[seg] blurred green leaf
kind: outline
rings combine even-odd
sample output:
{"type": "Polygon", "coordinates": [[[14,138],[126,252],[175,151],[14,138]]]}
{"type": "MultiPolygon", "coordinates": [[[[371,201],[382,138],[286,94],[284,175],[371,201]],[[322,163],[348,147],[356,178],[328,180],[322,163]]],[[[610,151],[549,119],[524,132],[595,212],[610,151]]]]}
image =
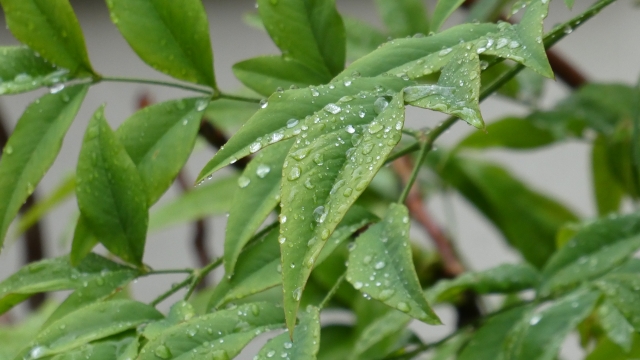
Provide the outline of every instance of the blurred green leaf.
{"type": "Polygon", "coordinates": [[[113,336],[106,339],[88,343],[76,348],[64,352],[51,357],[45,357],[45,359],[66,360],[126,360],[128,355],[127,351],[131,351],[132,346],[135,347],[136,343],[136,338],[129,333],[113,336]]]}
{"type": "Polygon", "coordinates": [[[506,4],[507,4],[512,0],[479,0],[474,2],[470,9],[467,17],[465,22],[483,22],[492,21],[499,16],[506,4]]]}
{"type": "Polygon", "coordinates": [[[50,0],[46,1],[32,0],[0,0],[4,11],[8,28],[17,39],[38,53],[45,59],[59,66],[70,70],[72,75],[94,74],[88,56],[83,35],[78,21],[68,0],[50,0]]]}
{"type": "Polygon", "coordinates": [[[379,46],[387,40],[387,36],[379,30],[366,22],[352,17],[345,16],[343,17],[346,33],[346,55],[347,61],[352,62],[376,49],[379,46]]]}
{"type": "Polygon", "coordinates": [[[640,289],[640,276],[637,274],[610,274],[595,282],[596,286],[603,292],[610,303],[613,304],[626,319],[636,332],[640,331],[640,311],[637,305],[640,301],[640,294],[637,289],[640,289]]]}
{"type": "Polygon", "coordinates": [[[70,80],[71,77],[67,69],[59,68],[40,57],[32,50],[24,46],[9,46],[0,48],[0,94],[14,94],[33,90],[45,86],[51,86],[58,87],[63,86],[58,84],[70,80]]]}
{"type": "Polygon", "coordinates": [[[618,183],[615,177],[611,172],[609,161],[608,149],[605,137],[601,135],[594,140],[591,155],[591,168],[592,172],[595,197],[599,215],[602,216],[619,211],[624,194],[624,190],[618,183]]]}
{"type": "Polygon", "coordinates": [[[427,302],[423,293],[413,264],[408,235],[409,231],[409,216],[407,208],[402,205],[392,204],[384,219],[379,223],[370,227],[357,239],[355,248],[350,252],[347,270],[347,280],[358,290],[388,305],[424,322],[431,324],[440,324],[440,321],[427,302]]]}
{"type": "Polygon", "coordinates": [[[37,310],[27,315],[21,320],[19,324],[10,325],[4,324],[0,325],[0,359],[13,359],[36,335],[46,319],[57,306],[51,302],[47,302],[37,310]]]}
{"type": "Polygon", "coordinates": [[[570,240],[550,258],[543,270],[543,282],[540,289],[541,296],[547,296],[551,293],[562,291],[602,275],[629,259],[640,246],[640,213],[621,216],[615,215],[592,222],[586,225],[570,240]]]}
{"type": "Polygon", "coordinates": [[[307,360],[316,359],[320,344],[320,326],[319,309],[310,305],[306,310],[300,314],[300,322],[296,326],[293,333],[293,338],[291,339],[289,333],[285,332],[269,340],[254,358],[256,360],[264,360],[274,357],[276,354],[282,358],[307,360]]]}
{"type": "Polygon", "coordinates": [[[326,241],[351,206],[368,185],[391,151],[400,139],[404,120],[403,94],[399,93],[392,98],[386,98],[379,93],[362,93],[355,98],[349,97],[327,105],[322,112],[305,120],[304,126],[308,128],[293,145],[284,164],[281,197],[281,242],[284,301],[288,327],[292,328],[302,292],[312,267],[326,241]]]}
{"type": "Polygon", "coordinates": [[[174,100],[152,105],[137,112],[123,123],[115,133],[133,162],[136,166],[146,192],[149,206],[155,203],[170,186],[192,152],[203,114],[209,102],[208,98],[190,98],[186,99],[174,100]]]}
{"type": "Polygon", "coordinates": [[[535,124],[528,120],[515,117],[508,117],[487,125],[486,129],[486,133],[475,131],[458,143],[456,149],[470,148],[475,149],[489,149],[495,147],[503,147],[512,150],[518,150],[531,149],[545,146],[555,142],[555,136],[548,130],[539,128],[535,124]]]}
{"type": "Polygon", "coordinates": [[[88,224],[88,221],[80,214],[78,217],[74,231],[70,256],[70,261],[74,266],[80,263],[92,250],[99,242],[95,235],[91,231],[88,224]]]}
{"type": "Polygon", "coordinates": [[[270,303],[252,303],[239,306],[233,309],[223,310],[202,316],[197,316],[169,328],[142,347],[138,360],[149,360],[166,359],[192,356],[198,358],[229,359],[235,357],[247,343],[262,332],[282,328],[284,319],[282,309],[270,303]]]}
{"type": "Polygon", "coordinates": [[[155,230],[180,223],[194,221],[207,216],[224,214],[231,208],[234,197],[239,186],[238,182],[240,178],[236,175],[231,175],[206,182],[187,192],[175,199],[165,204],[159,209],[151,213],[149,224],[150,230],[155,230]]]}
{"type": "Polygon", "coordinates": [[[431,18],[431,31],[438,32],[440,28],[456,9],[461,6],[464,0],[439,0],[436,5],[431,18]]]}
{"type": "MultiPolygon", "coordinates": [[[[374,347],[381,342],[388,338],[401,333],[411,320],[410,316],[403,312],[391,309],[383,315],[374,318],[359,334],[356,338],[355,344],[350,359],[368,359],[363,355],[367,354],[370,356],[374,347]]],[[[373,355],[379,358],[383,357],[387,354],[378,354],[373,355]]]]}
{"type": "Polygon", "coordinates": [[[19,120],[13,132],[5,145],[0,162],[0,246],[1,248],[9,226],[21,207],[55,160],[61,147],[64,136],[75,117],[88,89],[87,85],[79,85],[64,89],[54,94],[47,94],[29,105],[19,120]]]}
{"type": "Polygon", "coordinates": [[[604,300],[597,309],[596,313],[600,324],[609,339],[628,352],[631,350],[633,339],[634,329],[625,318],[624,316],[610,300],[604,300]]]}
{"type": "Polygon", "coordinates": [[[261,151],[248,165],[238,181],[240,187],[237,191],[231,206],[227,223],[224,248],[225,272],[229,275],[233,274],[236,261],[242,249],[267,217],[279,203],[282,174],[281,170],[287,154],[292,144],[291,140],[278,143],[261,151]]]}
{"type": "Polygon", "coordinates": [[[633,346],[630,351],[626,351],[608,339],[606,338],[601,339],[597,344],[595,348],[584,360],[627,360],[640,357],[640,336],[636,333],[633,340],[633,346]]]}
{"type": "Polygon", "coordinates": [[[167,0],[107,0],[112,22],[116,25],[125,39],[142,60],[154,68],[175,78],[216,88],[213,66],[213,61],[207,16],[202,2],[198,0],[186,0],[178,2],[167,0]]]}
{"type": "Polygon", "coordinates": [[[238,101],[226,99],[218,99],[211,102],[205,111],[204,119],[214,124],[219,129],[226,133],[234,133],[260,108],[259,104],[242,101],[238,101]]]}
{"type": "Polygon", "coordinates": [[[430,29],[427,15],[427,11],[423,2],[419,0],[375,0],[375,3],[382,19],[392,36],[397,38],[401,37],[412,36],[419,33],[425,35],[429,33],[430,29]]]}
{"type": "Polygon", "coordinates": [[[146,237],[148,218],[148,202],[145,187],[132,160],[109,126],[104,116],[104,106],[101,106],[94,114],[87,127],[79,157],[76,175],[76,193],[82,217],[91,233],[111,252],[126,261],[141,266],[146,237]]]}
{"type": "Polygon", "coordinates": [[[317,356],[317,360],[349,360],[349,358],[353,341],[352,336],[352,329],[350,326],[340,325],[329,325],[321,327],[321,336],[320,348],[317,356]]]}
{"type": "Polygon", "coordinates": [[[258,0],[258,10],[267,31],[277,46],[282,50],[283,56],[297,60],[301,63],[306,65],[327,81],[344,68],[346,36],[342,19],[336,9],[334,0],[317,0],[313,1],[285,0],[272,1],[268,0],[258,0]]]}

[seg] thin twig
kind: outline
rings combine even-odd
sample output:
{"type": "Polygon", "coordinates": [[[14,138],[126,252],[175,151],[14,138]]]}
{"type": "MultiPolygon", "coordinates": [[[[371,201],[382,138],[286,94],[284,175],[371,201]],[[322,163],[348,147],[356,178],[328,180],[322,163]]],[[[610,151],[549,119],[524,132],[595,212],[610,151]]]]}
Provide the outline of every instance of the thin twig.
{"type": "Polygon", "coordinates": [[[192,91],[201,93],[209,95],[213,95],[213,91],[211,89],[207,89],[184,84],[158,80],[137,78],[121,77],[114,77],[106,76],[98,79],[97,82],[114,82],[135,83],[140,84],[155,85],[178,88],[184,90],[192,91]]]}
{"type": "Polygon", "coordinates": [[[318,306],[319,309],[323,309],[328,303],[335,294],[340,286],[344,280],[346,276],[346,270],[336,281],[332,287],[318,306]]]}
{"type": "Polygon", "coordinates": [[[200,282],[201,282],[206,278],[208,274],[216,268],[223,263],[223,257],[220,257],[201,269],[195,271],[192,277],[192,281],[186,294],[184,298],[185,301],[188,300],[198,286],[200,282]]]}

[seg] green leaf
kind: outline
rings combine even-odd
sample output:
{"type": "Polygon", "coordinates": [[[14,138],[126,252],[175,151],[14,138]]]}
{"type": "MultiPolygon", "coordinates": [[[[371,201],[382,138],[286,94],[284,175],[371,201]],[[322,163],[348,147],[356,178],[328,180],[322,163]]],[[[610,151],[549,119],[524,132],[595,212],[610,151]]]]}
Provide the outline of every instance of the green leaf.
{"type": "Polygon", "coordinates": [[[531,189],[504,169],[493,164],[459,156],[449,156],[440,150],[431,153],[429,164],[445,182],[451,185],[486,216],[502,233],[510,244],[520,251],[527,261],[537,267],[541,267],[555,251],[555,236],[559,228],[565,223],[577,220],[576,216],[561,204],[531,189]]]}
{"type": "Polygon", "coordinates": [[[111,272],[130,271],[131,269],[113,262],[95,254],[91,254],[76,267],[72,266],[67,256],[48,259],[26,265],[18,271],[0,283],[0,315],[36,293],[81,288],[85,283],[100,278],[102,271],[111,272]]]}
{"type": "Polygon", "coordinates": [[[142,264],[148,219],[148,202],[144,185],[134,163],[107,123],[104,114],[104,106],[101,106],[94,114],[87,127],[79,157],[76,176],[77,185],[76,190],[79,208],[88,228],[109,251],[126,261],[138,265],[142,264]]]}
{"type": "Polygon", "coordinates": [[[397,39],[387,43],[378,49],[355,61],[336,77],[339,79],[343,79],[358,73],[365,77],[379,76],[387,72],[398,74],[404,73],[411,77],[417,78],[437,71],[447,63],[451,48],[464,43],[477,40],[490,33],[498,32],[499,28],[494,24],[463,24],[431,36],[423,37],[397,39]]]}
{"type": "Polygon", "coordinates": [[[375,3],[384,23],[390,32],[392,36],[397,38],[402,37],[412,36],[416,34],[429,34],[430,30],[429,23],[427,17],[427,12],[423,2],[419,0],[376,0],[375,3]]]}
{"type": "Polygon", "coordinates": [[[463,274],[452,280],[441,280],[427,291],[427,298],[432,302],[437,302],[450,301],[463,292],[467,290],[472,290],[478,294],[501,293],[513,293],[536,287],[540,280],[540,275],[538,271],[529,264],[524,263],[522,264],[504,264],[494,268],[478,272],[468,272],[463,274]]]}
{"type": "Polygon", "coordinates": [[[569,9],[572,9],[574,4],[574,0],[564,0],[564,1],[566,5],[569,9]]]}
{"type": "Polygon", "coordinates": [[[44,324],[43,328],[49,325],[55,321],[80,308],[95,302],[104,300],[118,293],[125,286],[138,277],[142,275],[138,270],[125,267],[114,269],[108,271],[102,270],[100,274],[84,280],[80,286],[76,286],[75,291],[67,297],[51,315],[44,324]]]}
{"type": "Polygon", "coordinates": [[[610,300],[605,300],[597,309],[596,313],[600,324],[609,339],[628,352],[631,350],[633,339],[634,329],[625,318],[624,316],[610,300]]]}
{"type": "Polygon", "coordinates": [[[155,230],[180,223],[198,220],[207,216],[224,214],[231,208],[233,199],[239,185],[238,182],[239,178],[235,174],[201,184],[192,190],[182,195],[176,199],[164,205],[159,209],[151,214],[149,225],[150,230],[155,230]]]}
{"type": "Polygon", "coordinates": [[[258,103],[250,103],[250,102],[225,99],[218,99],[210,103],[205,112],[204,118],[214,124],[219,129],[226,133],[234,133],[260,108],[258,103]]]}
{"type": "Polygon", "coordinates": [[[630,351],[626,351],[608,339],[604,338],[600,340],[595,348],[584,360],[627,360],[640,357],[640,336],[636,333],[634,336],[633,346],[630,351]]]}
{"type": "Polygon", "coordinates": [[[505,349],[504,358],[516,360],[552,360],[557,358],[557,354],[566,335],[570,332],[583,320],[590,314],[600,296],[599,292],[582,290],[573,293],[553,303],[547,308],[528,314],[508,335],[505,341],[505,349]]]}
{"type": "Polygon", "coordinates": [[[32,50],[27,47],[21,46],[10,46],[8,47],[0,47],[0,80],[0,94],[15,94],[33,90],[45,86],[53,86],[71,79],[68,70],[59,68],[40,57],[32,50]]]}
{"type": "Polygon", "coordinates": [[[149,324],[142,330],[142,336],[149,341],[153,341],[154,340],[163,334],[163,332],[178,324],[188,321],[196,315],[194,307],[190,304],[183,300],[181,300],[172,305],[166,318],[149,324]]]}
{"type": "Polygon", "coordinates": [[[618,182],[615,176],[612,172],[609,160],[608,150],[606,138],[601,135],[594,140],[591,155],[591,167],[593,179],[593,184],[598,214],[602,216],[612,213],[617,212],[619,209],[625,192],[618,182]]]}
{"type": "Polygon", "coordinates": [[[107,0],[112,21],[129,44],[142,60],[154,68],[175,78],[216,88],[213,66],[213,59],[209,33],[209,26],[203,3],[199,0],[188,0],[177,2],[169,0],[107,0]]]}
{"type": "Polygon", "coordinates": [[[47,301],[44,305],[22,318],[18,324],[4,324],[0,325],[0,359],[13,359],[22,349],[28,345],[38,332],[46,319],[55,308],[55,304],[47,301]]]}
{"type": "Polygon", "coordinates": [[[310,85],[318,85],[327,82],[327,78],[309,68],[303,62],[290,58],[286,58],[279,56],[260,56],[237,63],[232,68],[235,75],[244,85],[265,96],[268,96],[280,89],[287,89],[293,87],[306,87],[310,85]]]}
{"type": "Polygon", "coordinates": [[[116,135],[126,150],[128,155],[136,166],[141,179],[146,190],[149,206],[156,202],[160,197],[171,185],[180,170],[184,165],[191,154],[200,126],[201,119],[209,101],[205,98],[187,98],[189,99],[174,100],[152,105],[141,110],[125,121],[116,131],[116,135]]]}
{"type": "Polygon", "coordinates": [[[300,314],[300,322],[295,328],[293,335],[293,339],[289,338],[289,333],[285,332],[269,340],[262,348],[254,359],[257,360],[264,360],[272,358],[276,355],[286,359],[315,360],[320,346],[320,328],[319,309],[310,305],[306,311],[300,314]]]}
{"type": "Polygon", "coordinates": [[[376,28],[368,23],[352,17],[345,16],[343,17],[346,33],[346,42],[347,60],[350,62],[354,61],[361,57],[366,55],[374,50],[383,43],[387,41],[387,36],[381,32],[376,28]]]}
{"type": "Polygon", "coordinates": [[[553,78],[554,74],[548,61],[545,48],[542,40],[543,34],[543,21],[546,17],[548,13],[549,1],[532,1],[528,6],[520,22],[515,25],[503,24],[500,32],[489,36],[483,41],[478,43],[478,47],[482,54],[498,56],[502,58],[513,60],[526,66],[546,77],[553,78]]]}
{"type": "Polygon", "coordinates": [[[249,164],[238,181],[240,188],[236,193],[230,210],[226,229],[224,259],[226,274],[233,274],[236,261],[242,249],[268,216],[279,203],[282,174],[281,170],[292,141],[286,141],[267,148],[258,154],[249,164]]]}
{"type": "Polygon", "coordinates": [[[38,53],[45,59],[65,69],[69,69],[72,75],[95,74],[90,63],[85,45],[85,41],[78,21],[68,0],[51,0],[47,1],[33,0],[0,0],[5,14],[8,27],[16,38],[38,53]]]}
{"type": "Polygon", "coordinates": [[[223,167],[276,142],[288,139],[301,133],[303,125],[308,128],[304,118],[320,111],[328,104],[337,102],[345,96],[354,96],[364,91],[375,91],[376,87],[388,88],[394,90],[398,90],[413,83],[394,78],[346,78],[342,82],[338,82],[305,89],[295,89],[273,94],[269,99],[225,145],[203,169],[198,178],[200,180],[223,167]]]}
{"type": "Polygon", "coordinates": [[[485,22],[492,21],[498,17],[502,11],[503,7],[511,0],[479,0],[474,2],[470,9],[467,17],[465,22],[485,22]]]}
{"type": "Polygon", "coordinates": [[[484,122],[479,107],[480,79],[480,63],[478,54],[473,51],[466,51],[461,49],[455,51],[451,56],[449,62],[443,67],[441,75],[436,85],[417,85],[404,89],[405,101],[410,105],[438,111],[458,117],[476,128],[484,129],[484,122]]]}
{"type": "Polygon", "coordinates": [[[276,44],[282,51],[284,57],[289,57],[307,65],[327,81],[343,69],[345,60],[345,32],[343,22],[335,6],[335,0],[317,0],[313,1],[285,0],[258,0],[258,10],[267,31],[276,44]]]}
{"type": "Polygon", "coordinates": [[[233,309],[223,310],[202,316],[196,317],[171,327],[146,344],[140,351],[139,360],[149,360],[166,359],[192,356],[196,358],[229,359],[235,357],[249,341],[262,332],[280,328],[284,319],[282,309],[272,304],[264,302],[241,305],[233,309]]]}
{"type": "Polygon", "coordinates": [[[77,265],[80,261],[86,257],[99,242],[95,235],[92,233],[87,220],[80,214],[77,220],[73,236],[72,246],[70,254],[70,260],[73,265],[77,265]]]}
{"type": "Polygon", "coordinates": [[[464,0],[439,0],[433,12],[431,20],[431,31],[438,32],[440,28],[444,23],[453,13],[457,8],[461,6],[464,0]]]}
{"type": "Polygon", "coordinates": [[[23,204],[55,160],[62,144],[62,141],[86,94],[88,86],[79,85],[67,88],[55,94],[48,94],[29,105],[18,121],[13,133],[5,145],[0,162],[0,248],[9,226],[23,204]]]}
{"type": "Polygon", "coordinates": [[[353,340],[352,339],[352,329],[350,326],[340,325],[330,325],[326,326],[323,326],[321,330],[321,339],[320,348],[317,357],[318,360],[348,360],[351,350],[353,340]]]}
{"type": "Polygon", "coordinates": [[[355,359],[363,359],[363,355],[369,353],[371,349],[385,339],[391,336],[399,333],[408,325],[411,320],[411,317],[403,312],[394,310],[390,310],[383,315],[376,318],[363,329],[357,337],[350,358],[355,359]]]}
{"type": "Polygon", "coordinates": [[[473,335],[458,357],[459,360],[493,360],[501,358],[503,343],[515,326],[527,313],[531,311],[531,306],[526,305],[524,306],[518,306],[496,314],[489,315],[487,319],[473,335]]]}
{"type": "Polygon", "coordinates": [[[131,334],[123,334],[103,340],[82,345],[72,350],[65,351],[64,353],[58,354],[53,357],[46,357],[46,359],[65,360],[77,360],[81,359],[86,360],[122,360],[129,359],[125,356],[137,355],[137,351],[134,355],[126,352],[136,345],[136,338],[131,336],[131,334]]]}
{"type": "Polygon", "coordinates": [[[440,321],[427,302],[423,293],[413,264],[409,236],[409,216],[407,208],[402,205],[392,204],[382,222],[370,227],[357,239],[355,248],[350,252],[347,270],[347,280],[358,290],[388,305],[424,322],[431,324],[440,324],[440,321]]]}
{"type": "Polygon", "coordinates": [[[610,303],[613,304],[635,330],[640,332],[640,312],[637,306],[640,296],[637,289],[640,289],[640,277],[636,274],[610,274],[597,281],[595,284],[603,292],[610,303]]]}
{"type": "Polygon", "coordinates": [[[19,236],[36,223],[51,210],[59,206],[63,202],[75,194],[75,176],[66,176],[47,196],[41,199],[33,206],[28,209],[21,217],[18,223],[15,235],[19,236]]]}
{"type": "Polygon", "coordinates": [[[400,138],[404,120],[404,110],[402,93],[396,94],[390,101],[384,97],[384,93],[361,93],[356,98],[349,97],[327,105],[323,111],[305,120],[304,127],[309,128],[300,135],[291,149],[283,167],[283,181],[281,195],[281,222],[280,237],[282,257],[284,301],[288,327],[292,329],[303,288],[313,265],[324,244],[349,208],[368,185],[400,138]]]}
{"type": "Polygon", "coordinates": [[[37,358],[58,354],[78,347],[91,341],[98,340],[133,329],[142,324],[162,318],[162,314],[149,305],[130,300],[114,300],[105,302],[100,302],[86,306],[56,321],[39,333],[28,348],[24,349],[15,359],[22,359],[26,357],[37,358]]]}
{"type": "Polygon", "coordinates": [[[475,131],[458,143],[456,149],[470,148],[473,149],[488,149],[496,147],[501,147],[513,150],[522,150],[533,149],[545,146],[554,143],[556,139],[551,131],[539,127],[529,120],[516,117],[507,117],[486,126],[486,133],[475,131]]]}
{"type": "Polygon", "coordinates": [[[613,216],[595,221],[585,226],[570,240],[549,259],[543,270],[543,282],[539,292],[543,296],[561,291],[602,275],[629,259],[640,246],[640,214],[635,213],[630,215],[618,216],[613,216]]]}

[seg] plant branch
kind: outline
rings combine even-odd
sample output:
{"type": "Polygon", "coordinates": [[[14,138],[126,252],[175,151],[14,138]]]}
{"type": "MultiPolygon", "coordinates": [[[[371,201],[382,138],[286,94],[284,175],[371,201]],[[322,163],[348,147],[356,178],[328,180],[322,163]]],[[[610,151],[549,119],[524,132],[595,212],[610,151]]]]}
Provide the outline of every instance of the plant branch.
{"type": "Polygon", "coordinates": [[[172,285],[172,286],[169,290],[165,292],[149,303],[151,306],[155,306],[162,302],[163,301],[183,288],[187,286],[192,282],[193,276],[191,275],[181,282],[177,284],[172,285]]]}
{"type": "Polygon", "coordinates": [[[195,290],[200,282],[212,271],[216,268],[223,263],[223,258],[219,256],[219,258],[210,263],[206,266],[201,269],[195,271],[191,278],[192,280],[188,290],[184,298],[185,301],[188,300],[195,290]]]}
{"type": "Polygon", "coordinates": [[[110,76],[105,76],[97,79],[97,82],[116,82],[133,83],[153,85],[178,88],[184,90],[196,92],[205,94],[210,95],[214,95],[212,90],[184,84],[166,81],[149,79],[137,78],[122,77],[110,76]]]}
{"type": "Polygon", "coordinates": [[[332,287],[318,306],[319,309],[323,309],[328,303],[332,297],[333,297],[344,280],[346,276],[346,270],[336,281],[332,287]]]}
{"type": "Polygon", "coordinates": [[[219,93],[217,97],[213,98],[216,99],[225,99],[239,101],[253,103],[260,103],[261,101],[262,100],[258,99],[247,97],[223,93],[219,93]]]}

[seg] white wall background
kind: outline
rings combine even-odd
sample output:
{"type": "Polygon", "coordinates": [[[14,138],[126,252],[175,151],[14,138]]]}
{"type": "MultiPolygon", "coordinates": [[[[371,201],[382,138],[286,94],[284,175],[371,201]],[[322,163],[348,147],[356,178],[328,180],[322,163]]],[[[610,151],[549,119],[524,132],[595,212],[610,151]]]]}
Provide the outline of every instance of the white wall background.
{"type": "MultiPolygon", "coordinates": [[[[640,9],[634,8],[631,0],[619,0],[557,45],[556,49],[570,60],[592,80],[634,84],[640,76],[640,9]]],[[[503,164],[534,187],[562,200],[578,213],[586,217],[595,216],[590,175],[588,146],[576,143],[567,143],[536,151],[512,153],[491,150],[485,155],[503,164]]],[[[69,131],[57,160],[36,191],[41,196],[52,190],[64,176],[74,171],[85,127],[93,111],[102,103],[107,103],[106,115],[114,129],[135,110],[135,98],[147,90],[158,101],[187,96],[186,92],[168,88],[128,84],[105,83],[92,87],[74,123],[69,131]]],[[[254,9],[254,1],[210,0],[205,2],[209,18],[217,81],[222,89],[231,91],[240,85],[229,70],[234,63],[261,54],[278,54],[277,50],[267,35],[242,24],[242,14],[254,9]]],[[[166,77],[150,68],[138,59],[110,22],[104,1],[73,1],[85,34],[91,59],[95,69],[103,74],[161,79],[166,77]]],[[[519,255],[504,246],[499,233],[458,196],[453,201],[456,227],[453,231],[465,259],[472,269],[485,269],[501,263],[517,261],[519,255]]],[[[148,236],[145,260],[154,268],[176,268],[192,266],[196,263],[191,250],[191,226],[184,224],[148,236]]],[[[43,222],[47,243],[47,256],[53,256],[68,252],[74,217],[77,207],[73,199],[52,212],[43,222]]],[[[44,92],[0,97],[0,109],[11,130],[28,103],[44,92]]],[[[182,279],[178,276],[160,276],[141,280],[133,286],[136,297],[143,301],[151,301],[170,283],[182,279]]],[[[0,257],[0,279],[4,279],[20,267],[23,255],[20,240],[9,239],[0,257]]],[[[338,7],[345,13],[381,25],[370,0],[338,0],[338,7]]],[[[505,100],[491,98],[481,106],[488,123],[506,114],[522,114],[526,110],[505,100]]],[[[588,7],[594,1],[578,0],[573,11],[567,10],[561,1],[555,0],[546,23],[548,28],[573,16],[588,7]]],[[[208,242],[214,253],[220,255],[224,232],[224,219],[208,220],[209,230],[208,242]]],[[[408,112],[409,125],[417,127],[433,126],[439,118],[431,112],[412,109],[408,112]]],[[[187,166],[189,177],[193,179],[213,153],[205,146],[192,155],[187,166]]],[[[550,106],[568,92],[562,84],[549,81],[543,105],[550,106]]],[[[452,329],[452,324],[436,328],[415,324],[426,339],[435,340],[452,329]]],[[[470,127],[458,124],[441,138],[441,144],[452,144],[470,131],[470,127]]],[[[566,342],[563,354],[567,359],[583,358],[573,337],[566,342]]],[[[17,43],[5,26],[0,26],[0,45],[17,43]]],[[[428,205],[440,220],[444,221],[442,202],[437,199],[428,205]]],[[[445,322],[450,324],[455,320],[450,309],[440,307],[439,312],[445,322]]],[[[178,193],[174,186],[160,203],[175,197],[178,193]]],[[[418,228],[414,233],[428,244],[427,240],[418,228]]],[[[461,19],[455,17],[447,24],[452,24],[461,19]]],[[[252,358],[243,354],[241,358],[252,358]]]]}

